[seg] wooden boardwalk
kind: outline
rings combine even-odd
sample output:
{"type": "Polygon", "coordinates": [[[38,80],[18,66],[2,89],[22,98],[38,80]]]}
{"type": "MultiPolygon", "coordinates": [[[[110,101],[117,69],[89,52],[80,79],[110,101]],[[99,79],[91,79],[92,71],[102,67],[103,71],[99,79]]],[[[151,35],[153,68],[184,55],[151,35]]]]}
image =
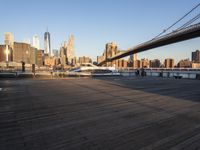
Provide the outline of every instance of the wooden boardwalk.
{"type": "Polygon", "coordinates": [[[96,79],[78,78],[76,79],[55,79],[51,80],[47,79],[37,80],[0,80],[0,150],[81,150],[170,150],[200,150],[200,80],[182,80],[155,78],[106,78],[96,79]]]}

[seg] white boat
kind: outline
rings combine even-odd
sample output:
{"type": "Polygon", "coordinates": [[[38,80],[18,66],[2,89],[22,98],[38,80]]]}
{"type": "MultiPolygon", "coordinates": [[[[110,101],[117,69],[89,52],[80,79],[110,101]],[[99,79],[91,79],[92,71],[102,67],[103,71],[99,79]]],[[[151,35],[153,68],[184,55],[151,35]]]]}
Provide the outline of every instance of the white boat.
{"type": "Polygon", "coordinates": [[[116,68],[114,67],[104,67],[96,66],[90,63],[83,63],[85,64],[81,64],[79,67],[71,69],[71,70],[66,73],[70,76],[120,76],[120,74],[116,68]]]}

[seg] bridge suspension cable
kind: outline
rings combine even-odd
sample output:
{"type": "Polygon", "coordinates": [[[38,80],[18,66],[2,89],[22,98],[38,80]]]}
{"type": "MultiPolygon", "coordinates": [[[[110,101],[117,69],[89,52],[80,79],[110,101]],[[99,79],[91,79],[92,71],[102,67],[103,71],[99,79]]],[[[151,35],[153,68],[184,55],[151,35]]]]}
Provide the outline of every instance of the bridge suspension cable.
{"type": "Polygon", "coordinates": [[[193,18],[180,27],[176,30],[179,30],[185,28],[190,25],[194,22],[200,18],[200,13],[193,18]]]}
{"type": "Polygon", "coordinates": [[[173,27],[187,16],[200,6],[200,4],[199,2],[196,6],[191,9],[191,10],[178,20],[166,29],[164,29],[161,33],[156,36],[154,36],[156,37],[152,39],[154,39],[159,37],[160,36],[173,27]]]}

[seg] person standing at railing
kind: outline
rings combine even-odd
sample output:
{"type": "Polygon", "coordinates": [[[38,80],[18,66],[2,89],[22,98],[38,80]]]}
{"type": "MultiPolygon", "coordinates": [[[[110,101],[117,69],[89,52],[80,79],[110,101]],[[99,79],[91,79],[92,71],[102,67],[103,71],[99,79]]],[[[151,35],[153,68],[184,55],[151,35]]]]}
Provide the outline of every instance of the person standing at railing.
{"type": "Polygon", "coordinates": [[[136,75],[137,76],[139,76],[139,72],[140,73],[138,69],[137,68],[136,75]]]}

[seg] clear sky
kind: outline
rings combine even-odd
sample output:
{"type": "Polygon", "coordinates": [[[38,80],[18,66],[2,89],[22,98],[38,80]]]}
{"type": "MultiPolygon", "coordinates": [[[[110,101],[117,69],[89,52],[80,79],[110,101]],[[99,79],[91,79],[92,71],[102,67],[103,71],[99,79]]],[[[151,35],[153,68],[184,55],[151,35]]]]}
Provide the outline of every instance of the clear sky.
{"type": "MultiPolygon", "coordinates": [[[[75,38],[75,54],[78,56],[86,55],[95,59],[97,55],[101,55],[105,47],[105,44],[109,42],[114,41],[118,43],[119,48],[124,50],[151,39],[162,31],[176,21],[200,2],[200,0],[0,0],[1,7],[0,12],[0,43],[3,44],[3,36],[4,32],[12,32],[14,35],[15,41],[22,41],[26,38],[31,38],[35,34],[39,35],[41,48],[44,48],[44,33],[47,27],[51,35],[51,39],[52,49],[58,49],[63,41],[67,39],[69,34],[74,34],[75,38]]],[[[153,59],[157,58],[162,60],[168,57],[174,58],[178,60],[186,58],[191,58],[191,51],[193,51],[200,48],[200,38],[195,39],[159,48],[137,54],[139,58],[146,58],[153,59]]],[[[200,8],[199,8],[178,25],[179,26],[200,12],[200,8]]]]}

